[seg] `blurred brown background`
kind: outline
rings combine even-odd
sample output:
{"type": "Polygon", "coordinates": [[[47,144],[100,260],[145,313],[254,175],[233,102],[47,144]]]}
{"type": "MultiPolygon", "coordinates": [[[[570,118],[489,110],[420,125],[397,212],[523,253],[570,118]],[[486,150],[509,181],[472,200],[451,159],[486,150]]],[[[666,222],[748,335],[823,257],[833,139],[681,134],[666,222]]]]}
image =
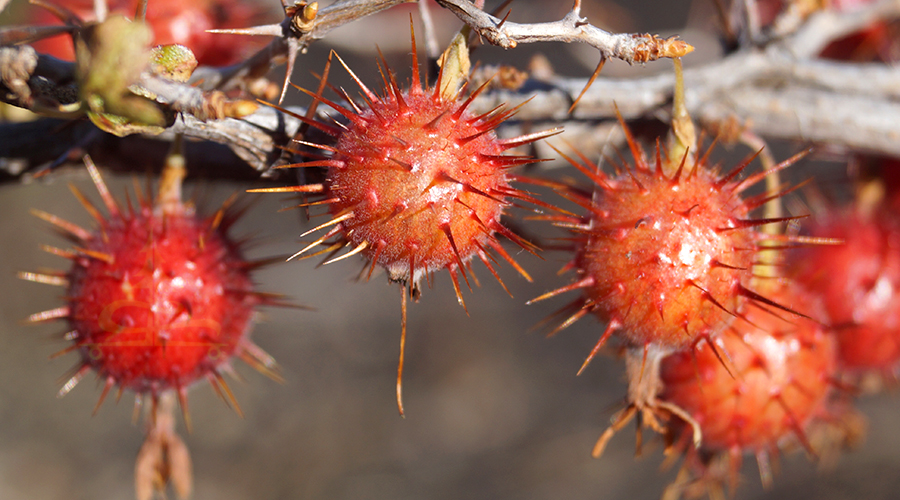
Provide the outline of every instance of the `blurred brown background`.
{"type": "MultiPolygon", "coordinates": [[[[524,301],[567,282],[555,272],[565,263],[566,254],[547,252],[543,261],[521,252],[516,257],[536,280],[528,284],[506,265],[499,272],[516,297],[510,299],[479,264],[475,266],[483,286],[466,295],[470,316],[459,307],[445,271],[410,310],[405,387],[406,419],[399,419],[393,397],[400,328],[399,291],[378,274],[368,283],[353,282],[363,262],[357,258],[316,269],[316,259],[273,266],[256,274],[262,290],[284,293],[317,312],[265,309],[252,337],[282,365],[287,383],[281,386],[240,365],[249,382],[232,384],[246,417],[242,421],[202,383],[189,396],[195,432],[185,437],[195,463],[196,499],[549,499],[657,498],[676,471],[659,472],[660,447],[647,446],[642,460],[633,459],[633,426],[616,437],[602,459],[591,459],[590,450],[624,395],[624,367],[620,361],[599,357],[580,378],[574,374],[602,330],[599,321],[588,317],[551,340],[529,329],[571,297],[525,307],[524,301]]],[[[133,462],[143,438],[143,424],[132,425],[130,393],[117,405],[108,400],[94,418],[90,413],[99,395],[89,376],[64,399],[57,399],[58,377],[77,361],[75,355],[47,360],[66,344],[50,338],[65,325],[22,326],[27,314],[59,306],[62,289],[16,280],[16,271],[63,267],[67,262],[37,250],[42,243],[66,245],[27,211],[35,207],[90,227],[91,220],[65,186],[70,180],[96,200],[95,191],[80,168],[32,184],[0,186],[0,346],[0,500],[123,499],[133,498],[133,462]]],[[[748,458],[738,498],[900,498],[900,433],[895,432],[900,399],[891,394],[863,400],[860,407],[871,419],[870,437],[861,449],[842,458],[837,469],[823,475],[801,455],[788,457],[772,491],[762,492],[753,460],[748,458]]],[[[388,59],[405,80],[408,52],[407,9],[354,23],[312,47],[295,74],[295,81],[310,87],[309,70],[320,71],[324,54],[335,46],[367,83],[377,84],[372,43],[393,51],[388,59]]],[[[713,32],[711,4],[648,1],[613,4],[587,2],[584,12],[594,24],[627,31],[680,32],[690,42],[707,48],[714,41],[684,27],[713,32]]],[[[235,228],[235,235],[256,234],[262,243],[249,252],[251,257],[294,253],[304,227],[297,211],[276,212],[291,200],[266,195],[235,228]]],[[[486,62],[509,61],[523,68],[532,53],[550,53],[559,73],[587,76],[596,62],[591,49],[545,43],[511,51],[481,47],[474,57],[486,62]]],[[[515,1],[510,21],[529,22],[560,19],[570,2],[515,1]]],[[[639,76],[672,68],[666,61],[635,68],[614,61],[607,66],[608,74],[639,76]]],[[[212,209],[231,193],[249,186],[200,182],[212,209]]],[[[106,175],[119,198],[132,179],[106,175]]],[[[343,70],[336,70],[336,82],[347,84],[343,70]]],[[[443,44],[457,24],[441,34],[443,44]]],[[[545,232],[541,225],[526,230],[545,232]]]]}

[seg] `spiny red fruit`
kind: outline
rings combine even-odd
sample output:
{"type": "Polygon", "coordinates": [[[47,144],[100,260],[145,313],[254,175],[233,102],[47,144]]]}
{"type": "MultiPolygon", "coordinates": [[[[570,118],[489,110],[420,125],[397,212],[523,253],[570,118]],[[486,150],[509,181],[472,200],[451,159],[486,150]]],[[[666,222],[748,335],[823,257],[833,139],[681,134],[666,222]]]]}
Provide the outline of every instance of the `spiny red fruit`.
{"type": "Polygon", "coordinates": [[[334,218],[343,218],[341,229],[350,245],[370,247],[365,256],[385,267],[391,279],[418,281],[420,274],[447,267],[460,268],[475,254],[484,255],[488,245],[496,245],[491,234],[501,228],[500,217],[506,204],[502,200],[511,189],[499,158],[505,148],[490,131],[493,124],[464,116],[460,103],[445,103],[438,93],[426,93],[414,86],[411,91],[372,101],[372,107],[361,114],[355,126],[340,135],[336,147],[339,152],[334,159],[342,164],[329,170],[327,190],[337,198],[329,207],[334,218]]]}
{"type": "MultiPolygon", "coordinates": [[[[770,454],[793,438],[810,449],[805,431],[812,418],[828,415],[826,405],[836,367],[836,346],[832,332],[816,321],[754,303],[724,332],[714,339],[701,341],[693,348],[671,355],[663,360],[660,373],[664,388],[659,399],[676,405],[688,413],[702,431],[702,453],[728,454],[736,472],[743,453],[756,453],[765,482],[770,454]],[[729,361],[726,367],[723,357],[729,361]]],[[[783,288],[771,295],[781,303],[806,311],[817,303],[814,298],[798,289],[783,288]]],[[[685,435],[693,430],[685,428],[685,435]]]]}
{"type": "MultiPolygon", "coordinates": [[[[460,272],[470,289],[471,260],[477,256],[505,289],[492,263],[491,248],[528,280],[532,279],[497,241],[498,232],[532,253],[535,247],[505,227],[499,220],[513,198],[544,205],[529,194],[509,185],[516,178],[508,169],[535,161],[531,156],[503,155],[505,151],[557,133],[555,129],[509,139],[499,139],[493,131],[518,110],[501,107],[477,116],[468,110],[471,103],[488,84],[479,87],[465,100],[447,96],[442,82],[443,70],[434,88],[423,87],[419,75],[415,39],[413,35],[412,84],[408,90],[401,90],[389,68],[383,68],[385,92],[381,97],[370,90],[344,65],[362,91],[364,105],[357,105],[346,92],[341,91],[349,108],[312,93],[306,93],[340,113],[347,123],[323,124],[295,114],[298,119],[327,133],[336,140],[335,146],[300,142],[332,153],[330,158],[285,166],[289,167],[328,167],[324,184],[255,190],[259,192],[321,193],[321,198],[305,205],[328,204],[332,219],[303,234],[328,229],[326,233],[293,256],[298,256],[323,243],[332,256],[344,248],[348,251],[325,262],[331,263],[360,253],[370,261],[369,277],[378,264],[387,271],[389,279],[406,287],[410,296],[417,298],[423,276],[430,284],[432,273],[447,268],[460,304],[465,307],[458,276],[460,272]]],[[[402,314],[401,352],[398,370],[397,394],[398,408],[403,415],[401,381],[406,329],[407,294],[404,290],[401,306],[402,314]]]]}
{"type": "MultiPolygon", "coordinates": [[[[189,2],[178,2],[167,0],[153,0],[148,3],[146,22],[153,28],[155,45],[181,44],[191,49],[200,64],[214,66],[233,64],[262,46],[263,41],[232,35],[215,34],[205,32],[211,29],[232,28],[263,16],[262,8],[245,0],[193,0],[189,2]]],[[[74,59],[73,45],[69,37],[59,36],[34,43],[37,51],[67,60],[74,59]]],[[[86,21],[93,18],[94,0],[69,0],[62,5],[86,21]]],[[[133,16],[138,2],[134,0],[107,0],[109,12],[133,16]]],[[[57,20],[49,11],[36,8],[33,22],[40,24],[52,23],[57,20]]]]}
{"type": "Polygon", "coordinates": [[[313,97],[340,112],[349,123],[336,126],[307,122],[336,137],[336,146],[313,145],[333,153],[331,158],[293,165],[289,167],[328,166],[327,179],[323,185],[301,186],[280,191],[321,192],[323,201],[328,204],[332,219],[305,234],[330,227],[327,233],[296,254],[300,255],[327,240],[333,241],[329,251],[347,247],[349,251],[329,263],[358,253],[387,270],[390,280],[404,282],[416,289],[421,279],[443,268],[449,269],[459,301],[463,303],[457,276],[459,271],[468,284],[466,270],[476,255],[496,277],[488,250],[492,248],[528,279],[528,275],[501,246],[494,235],[500,233],[530,251],[533,247],[501,224],[501,216],[513,198],[537,202],[530,194],[511,187],[509,168],[534,161],[532,157],[504,155],[504,151],[556,133],[547,131],[510,139],[498,139],[493,130],[517,111],[499,109],[477,116],[467,110],[473,99],[486,87],[478,88],[465,102],[441,95],[440,79],[433,89],[424,89],[419,80],[417,55],[414,49],[412,86],[403,92],[388,69],[383,97],[372,92],[347,68],[362,90],[365,106],[358,106],[345,94],[352,110],[317,95],[313,97]]]}
{"type": "Polygon", "coordinates": [[[348,244],[356,248],[365,247],[364,256],[385,267],[391,280],[418,282],[425,275],[442,268],[449,268],[454,281],[457,269],[465,275],[465,264],[476,254],[490,267],[486,252],[489,247],[507,256],[493,235],[498,232],[517,238],[500,224],[500,216],[508,205],[506,197],[517,192],[510,186],[506,167],[518,164],[520,159],[501,156],[511,143],[499,141],[492,131],[506,115],[483,118],[466,115],[465,103],[445,102],[437,91],[425,93],[415,85],[409,92],[392,94],[384,99],[373,99],[371,108],[362,113],[348,131],[341,134],[335,148],[338,152],[332,160],[341,164],[329,169],[327,190],[336,200],[329,206],[334,219],[341,219],[340,230],[348,244]]]}
{"type": "Polygon", "coordinates": [[[265,374],[278,378],[274,360],[248,339],[256,306],[275,303],[271,297],[255,291],[249,273],[257,264],[244,260],[238,245],[225,235],[235,218],[223,209],[211,218],[198,218],[190,206],[154,206],[141,198],[140,205],[122,210],[111,196],[95,167],[88,161],[88,167],[109,214],[106,218],[77,190],[72,190],[99,224],[93,232],[42,211],[35,214],[62,230],[75,245],[70,251],[48,247],[48,252],[70,258],[73,268],[57,275],[22,273],[24,279],[66,286],[66,306],[30,316],[32,321],[65,318],[71,330],[64,336],[74,344],[60,353],[76,351],[82,358],[59,394],[67,393],[92,369],[105,384],[98,407],[113,386],[152,396],[154,403],[161,391],[176,390],[184,410],[186,389],[198,379],[208,379],[219,395],[227,394],[230,405],[235,403],[221,373],[231,371],[231,359],[238,357],[265,374]]]}
{"type": "Polygon", "coordinates": [[[818,214],[806,229],[811,236],[835,238],[844,242],[838,245],[817,245],[791,252],[788,265],[793,277],[809,291],[821,297],[829,312],[839,343],[839,357],[843,368],[856,373],[872,371],[881,374],[891,374],[900,362],[900,226],[896,222],[896,216],[889,212],[877,210],[870,214],[851,209],[832,208],[818,214]]]}
{"type": "MultiPolygon", "coordinates": [[[[747,159],[726,175],[721,175],[701,158],[693,165],[675,164],[662,156],[658,147],[654,166],[650,164],[626,127],[626,134],[635,159],[635,168],[626,168],[611,178],[583,156],[582,163],[563,155],[595,184],[586,191],[568,188],[567,196],[589,212],[583,217],[554,217],[555,222],[575,232],[575,258],[566,266],[578,273],[578,281],[533,300],[542,300],[570,290],[581,289],[584,295],[560,312],[572,314],[557,330],[565,327],[591,312],[610,322],[595,350],[614,332],[618,332],[629,346],[654,346],[666,349],[684,348],[719,332],[736,316],[740,315],[748,299],[774,304],[748,288],[762,241],[779,237],[762,234],[757,227],[786,219],[753,219],[750,212],[779,194],[742,199],[741,195],[749,187],[765,177],[766,171],[738,181],[738,174],[751,162],[755,155],[747,159]]],[[[775,167],[781,169],[796,161],[794,157],[775,167]]]]}

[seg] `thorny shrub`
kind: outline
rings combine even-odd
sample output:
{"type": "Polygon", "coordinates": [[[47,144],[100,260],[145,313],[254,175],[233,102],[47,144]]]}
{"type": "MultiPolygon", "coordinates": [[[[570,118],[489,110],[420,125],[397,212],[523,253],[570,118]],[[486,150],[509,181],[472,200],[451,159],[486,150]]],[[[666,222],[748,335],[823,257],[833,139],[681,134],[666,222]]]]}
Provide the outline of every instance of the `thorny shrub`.
{"type": "MultiPolygon", "coordinates": [[[[132,487],[140,500],[174,494],[200,498],[595,497],[599,495],[667,498],[751,494],[760,481],[739,481],[742,454],[755,453],[772,498],[846,478],[861,491],[860,457],[892,450],[868,469],[897,467],[889,433],[877,428],[893,399],[875,399],[874,442],[825,480],[791,458],[786,473],[770,475],[779,454],[799,449],[823,465],[861,440],[865,420],[853,408],[859,394],[896,385],[897,362],[878,357],[870,378],[852,360],[865,358],[852,332],[879,328],[853,297],[890,304],[896,236],[892,223],[884,222],[876,248],[865,239],[868,219],[839,215],[817,193],[852,199],[846,214],[878,213],[877,222],[896,219],[896,150],[876,139],[897,132],[889,126],[862,134],[852,126],[865,112],[845,116],[845,135],[829,135],[827,121],[861,92],[851,79],[867,80],[878,109],[890,111],[898,43],[897,0],[847,2],[757,1],[695,5],[692,16],[710,21],[681,38],[607,33],[661,27],[690,11],[686,3],[616,7],[606,2],[484,4],[467,0],[425,1],[421,9],[390,0],[270,5],[273,0],[111,3],[37,1],[8,3],[0,39],[0,175],[3,181],[5,275],[62,287],[64,307],[45,287],[4,281],[5,379],[0,480],[12,498],[120,497],[132,487]],[[108,404],[90,419],[96,398],[83,388],[61,402],[49,401],[58,362],[44,367],[41,342],[16,323],[29,314],[32,322],[63,318],[69,326],[47,351],[78,352],[77,369],[58,382],[61,395],[94,370],[103,396],[135,395],[134,421],[146,431],[134,468],[134,487],[125,482],[137,445],[126,412],[108,404]],[[802,54],[791,64],[848,80],[829,83],[834,105],[811,108],[821,119],[791,132],[776,122],[807,116],[802,98],[766,126],[765,75],[782,70],[779,50],[802,54]],[[182,164],[193,177],[207,177],[196,196],[200,214],[227,190],[281,192],[262,196],[236,219],[195,219],[192,201],[181,201],[182,164]],[[639,452],[682,464],[676,479],[626,459],[628,440],[611,437],[634,418],[639,452]],[[278,380],[275,363],[255,343],[272,353],[284,370],[286,384],[225,384],[235,355],[278,380]],[[52,271],[32,251],[49,239],[26,213],[30,207],[69,240],[44,248],[73,262],[72,270],[52,271]],[[82,194],[85,152],[103,167],[144,175],[159,188],[125,190],[128,180],[90,169],[100,198],[82,194]],[[407,364],[406,420],[391,411],[397,349],[407,364]],[[347,267],[278,262],[297,251],[360,264],[356,286],[347,267]],[[119,206],[140,238],[117,255],[119,206]],[[584,289],[584,295],[555,313],[542,298],[584,289]],[[177,329],[203,323],[191,340],[227,348],[182,346],[177,329]],[[211,392],[245,415],[241,422],[209,407],[211,392]],[[154,347],[122,346],[123,333],[146,332],[154,347]],[[253,235],[233,243],[217,230],[231,223],[253,235]],[[351,77],[331,71],[331,47],[339,48],[351,77]],[[105,322],[107,297],[134,307],[105,322]],[[299,93],[269,69],[287,61],[299,93]],[[210,379],[214,391],[192,390],[188,415],[186,388],[196,379],[210,379]],[[690,68],[673,79],[665,58],[681,57],[690,68]],[[310,305],[311,311],[254,311],[265,305],[310,305]],[[188,281],[208,299],[169,293],[188,281]],[[149,299],[131,286],[133,276],[154,283],[149,299]],[[422,307],[410,309],[410,339],[406,342],[407,306],[426,287],[422,307]],[[197,262],[230,276],[221,282],[193,269],[197,262]],[[58,193],[67,172],[74,172],[75,197],[58,193]],[[560,261],[580,276],[573,282],[554,275],[560,261]],[[587,351],[602,357],[575,379],[587,351]],[[238,317],[217,340],[221,315],[238,317]],[[281,7],[285,20],[254,27],[281,7]],[[190,214],[186,240],[179,234],[182,210],[190,214]],[[410,23],[419,42],[408,63],[410,23]],[[86,206],[98,230],[72,207],[86,206]],[[745,81],[713,87],[744,71],[745,81]],[[193,433],[178,435],[182,421],[193,422],[193,433]],[[659,220],[678,230],[648,231],[659,220]],[[833,344],[855,358],[834,359],[833,344]],[[624,356],[629,388],[620,387],[624,356]],[[380,55],[374,43],[402,53],[380,55]],[[550,329],[556,339],[525,333],[550,329]],[[153,47],[154,39],[186,47],[153,47]],[[606,60],[641,63],[632,69],[606,60]]],[[[782,90],[786,95],[805,82],[788,69],[782,90]]],[[[814,73],[807,91],[822,91],[814,73]]],[[[890,482],[865,485],[888,493],[890,482]]]]}

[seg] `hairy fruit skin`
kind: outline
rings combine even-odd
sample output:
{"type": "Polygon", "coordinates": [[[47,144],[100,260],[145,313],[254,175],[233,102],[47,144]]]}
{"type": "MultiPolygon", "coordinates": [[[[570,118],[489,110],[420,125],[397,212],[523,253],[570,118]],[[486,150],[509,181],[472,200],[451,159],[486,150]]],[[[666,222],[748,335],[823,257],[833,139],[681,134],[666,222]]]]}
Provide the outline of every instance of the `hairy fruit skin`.
{"type": "MultiPolygon", "coordinates": [[[[693,349],[673,354],[662,361],[660,374],[664,389],[659,399],[675,404],[690,414],[702,430],[702,446],[705,451],[738,453],[749,452],[756,453],[773,451],[792,435],[807,445],[804,432],[811,419],[823,414],[836,366],[836,346],[831,332],[816,321],[779,311],[775,311],[754,305],[726,331],[713,340],[717,349],[712,348],[708,341],[702,341],[693,349]],[[715,350],[723,351],[730,362],[731,373],[715,350]]],[[[801,306],[815,303],[809,295],[795,291],[788,291],[775,295],[781,303],[801,306]]]]}
{"type": "Polygon", "coordinates": [[[807,229],[812,237],[838,238],[843,244],[810,246],[791,253],[788,268],[792,270],[792,277],[809,291],[821,297],[829,312],[839,342],[839,358],[843,369],[857,374],[865,372],[890,373],[900,364],[900,228],[889,213],[881,211],[866,215],[853,211],[830,210],[816,217],[807,229]]]}
{"type": "Polygon", "coordinates": [[[354,216],[340,223],[346,238],[355,248],[364,242],[368,246],[362,254],[386,268],[392,279],[417,281],[416,271],[425,272],[451,266],[461,265],[490,244],[491,233],[498,228],[503,208],[508,204],[501,200],[510,189],[505,169],[489,158],[501,155],[504,149],[492,131],[467,113],[455,116],[462,104],[444,101],[439,95],[417,91],[402,95],[405,106],[400,106],[394,96],[377,101],[360,115],[361,123],[352,125],[338,140],[336,148],[339,152],[334,159],[341,162],[340,166],[329,169],[327,187],[337,200],[331,204],[331,212],[335,217],[351,211],[354,216]]]}
{"type": "Polygon", "coordinates": [[[237,248],[217,231],[209,231],[209,221],[198,220],[192,213],[155,215],[150,207],[143,207],[135,213],[107,220],[85,247],[91,254],[110,256],[109,261],[80,255],[68,274],[70,322],[84,364],[96,370],[102,379],[111,379],[121,386],[142,393],[185,387],[217,370],[242,348],[258,299],[253,293],[253,285],[237,248]]]}

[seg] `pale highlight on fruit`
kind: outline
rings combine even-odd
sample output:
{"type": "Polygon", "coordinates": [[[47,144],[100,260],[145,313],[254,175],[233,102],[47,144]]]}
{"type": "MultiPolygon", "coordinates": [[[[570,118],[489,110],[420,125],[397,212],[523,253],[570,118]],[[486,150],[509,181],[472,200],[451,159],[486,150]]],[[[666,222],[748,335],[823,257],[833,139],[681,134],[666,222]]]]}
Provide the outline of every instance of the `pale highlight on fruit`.
{"type": "Polygon", "coordinates": [[[433,88],[421,85],[413,36],[411,88],[401,91],[390,68],[383,67],[384,95],[374,93],[344,64],[360,88],[364,102],[358,106],[344,90],[339,91],[348,103],[348,108],[311,92],[303,91],[339,112],[347,123],[323,124],[298,115],[294,116],[336,138],[335,146],[300,142],[332,153],[330,158],[289,165],[285,168],[328,167],[327,178],[323,184],[258,190],[264,192],[318,193],[322,196],[303,206],[327,204],[333,218],[303,234],[325,233],[291,257],[301,257],[322,244],[324,249],[312,254],[328,253],[327,264],[359,254],[370,260],[367,280],[377,265],[385,268],[391,281],[406,284],[412,297],[416,298],[423,278],[430,283],[434,272],[447,268],[460,305],[465,307],[459,275],[470,290],[474,279],[471,262],[477,257],[506,290],[495,268],[497,254],[530,281],[530,276],[498,242],[498,233],[534,254],[536,248],[502,224],[501,217],[515,199],[546,207],[528,192],[511,187],[510,182],[518,178],[509,169],[537,161],[530,156],[506,155],[506,151],[558,133],[557,128],[509,139],[499,139],[493,131],[518,110],[501,106],[479,116],[468,111],[472,102],[488,85],[476,89],[467,99],[447,99],[441,95],[441,75],[433,88]]]}
{"type": "MultiPolygon", "coordinates": [[[[836,344],[831,331],[818,322],[753,302],[727,330],[713,340],[702,341],[692,349],[673,354],[662,361],[660,374],[664,389],[659,399],[678,406],[690,415],[703,432],[702,448],[695,449],[684,435],[680,444],[688,455],[686,465],[697,459],[708,461],[717,455],[726,455],[733,485],[744,453],[756,455],[763,483],[771,484],[770,460],[776,457],[779,449],[791,441],[800,443],[811,455],[816,455],[807,436],[808,425],[816,418],[828,418],[828,399],[837,367],[836,344]],[[730,362],[730,370],[725,368],[717,351],[725,352],[730,362]]],[[[805,309],[815,307],[818,303],[812,296],[794,287],[771,292],[779,302],[805,309]]],[[[676,434],[683,429],[676,424],[673,428],[676,434]]]]}
{"type": "Polygon", "coordinates": [[[760,219],[752,217],[752,211],[785,192],[742,199],[742,193],[767,175],[795,163],[804,153],[786,160],[769,171],[738,179],[739,175],[757,155],[751,155],[726,175],[707,163],[709,153],[692,164],[687,153],[679,163],[672,163],[657,145],[655,161],[650,162],[622,122],[635,160],[635,167],[619,166],[615,176],[606,175],[598,165],[579,154],[579,160],[559,153],[594,183],[587,190],[557,185],[566,197],[588,211],[586,216],[553,216],[544,218],[573,231],[575,257],[565,268],[579,274],[575,282],[531,300],[531,304],[572,290],[582,290],[581,297],[556,313],[566,317],[553,333],[567,327],[590,312],[610,322],[582,369],[614,332],[630,347],[653,345],[669,349],[682,349],[717,334],[735,317],[740,316],[748,299],[785,309],[750,289],[761,243],[786,240],[784,236],[763,234],[758,226],[785,222],[791,218],[760,219]]]}
{"type": "Polygon", "coordinates": [[[66,306],[32,315],[29,322],[65,319],[71,330],[63,336],[73,344],[53,357],[75,351],[82,356],[58,394],[65,395],[92,369],[105,384],[95,412],[113,387],[118,387],[117,401],[126,388],[137,393],[136,407],[147,394],[154,406],[163,391],[176,391],[188,424],[186,390],[199,379],[207,379],[220,397],[240,414],[240,409],[222,375],[233,372],[231,362],[236,356],[269,377],[281,380],[276,362],[248,338],[256,307],[263,305],[283,305],[277,296],[256,291],[249,273],[269,261],[249,262],[242,257],[239,246],[225,234],[239,214],[229,210],[229,202],[210,218],[197,217],[192,206],[181,204],[156,205],[138,190],[136,206],[121,207],[111,195],[94,164],[86,156],[85,161],[108,214],[104,216],[75,186],[71,190],[98,223],[93,232],[48,213],[35,211],[36,215],[57,227],[73,244],[71,249],[44,247],[49,252],[72,260],[72,268],[66,273],[19,273],[23,279],[66,287],[66,306]]]}

